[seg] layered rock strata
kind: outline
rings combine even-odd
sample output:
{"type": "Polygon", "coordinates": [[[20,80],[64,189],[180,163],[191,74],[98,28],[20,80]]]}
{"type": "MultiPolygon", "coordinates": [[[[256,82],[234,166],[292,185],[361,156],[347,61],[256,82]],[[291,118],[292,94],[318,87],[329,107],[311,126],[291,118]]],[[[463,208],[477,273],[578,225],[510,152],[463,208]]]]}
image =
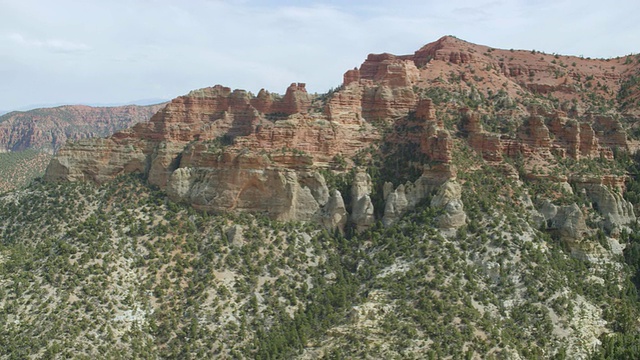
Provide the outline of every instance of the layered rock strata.
{"type": "Polygon", "coordinates": [[[565,117],[562,113],[555,113],[549,117],[538,115],[530,115],[518,128],[515,138],[485,131],[481,122],[479,114],[466,108],[462,108],[460,128],[462,133],[467,139],[469,145],[477,151],[487,161],[498,162],[503,160],[505,156],[512,157],[522,155],[526,157],[537,156],[544,158],[550,158],[557,155],[562,158],[568,157],[574,160],[600,158],[613,159],[613,148],[628,150],[629,146],[625,135],[620,135],[620,122],[614,119],[606,118],[601,123],[597,122],[592,123],[597,129],[604,128],[608,129],[596,131],[590,123],[583,122],[565,117]]]}
{"type": "MultiPolygon", "coordinates": [[[[410,55],[371,54],[360,67],[345,72],[342,86],[324,95],[308,94],[305,83],[292,83],[283,96],[263,90],[255,96],[248,92],[219,86],[197,90],[173,100],[149,120],[105,139],[91,139],[66,144],[48,167],[46,180],[106,182],[120,174],[137,172],[168,193],[171,198],[208,211],[246,211],[263,213],[274,219],[316,221],[343,232],[348,219],[359,232],[375,223],[371,180],[364,171],[357,171],[351,193],[351,202],[346,204],[340,193],[327,187],[320,170],[348,171],[355,166],[354,158],[362,149],[375,148],[384,135],[387,142],[411,143],[414,153],[406,155],[421,161],[425,171],[420,179],[399,186],[385,185],[382,223],[390,226],[429,194],[437,193],[433,204],[446,212],[438,221],[441,227],[454,229],[466,223],[453,163],[455,147],[465,142],[487,162],[503,170],[505,176],[518,179],[520,170],[504,161],[508,158],[532,159],[543,168],[558,158],[612,160],[614,149],[628,150],[630,146],[620,116],[608,113],[590,114],[587,95],[576,79],[588,77],[600,83],[597,95],[608,101],[621,85],[622,74],[633,70],[631,65],[617,63],[619,67],[611,70],[591,69],[586,59],[571,58],[576,65],[568,69],[558,64],[553,56],[492,49],[445,36],[410,55]],[[510,125],[509,131],[498,133],[500,127],[483,125],[484,119],[498,115],[510,125]],[[558,106],[547,106],[540,96],[557,97],[558,106]],[[481,104],[491,97],[491,105],[481,104]]],[[[608,209],[607,227],[615,229],[636,218],[615,194],[587,185],[585,192],[599,208],[608,209]]],[[[567,216],[546,218],[564,234],[571,237],[581,231],[564,231],[564,219],[575,219],[575,208],[557,210],[567,216]]],[[[526,169],[528,176],[575,184],[579,182],[571,174],[537,175],[526,169]]],[[[599,177],[601,185],[622,189],[620,178],[599,177]]]]}

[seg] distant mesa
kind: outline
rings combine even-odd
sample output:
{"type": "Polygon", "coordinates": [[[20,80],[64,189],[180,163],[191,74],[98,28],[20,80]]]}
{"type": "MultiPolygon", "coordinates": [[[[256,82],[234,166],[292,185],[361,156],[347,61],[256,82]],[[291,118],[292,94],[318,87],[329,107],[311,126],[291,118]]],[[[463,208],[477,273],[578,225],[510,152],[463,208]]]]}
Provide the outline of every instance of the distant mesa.
{"type": "Polygon", "coordinates": [[[112,107],[92,107],[84,105],[67,105],[50,108],[40,108],[27,111],[14,111],[0,116],[0,151],[21,151],[30,149],[53,153],[60,149],[65,142],[94,137],[104,137],[109,136],[118,131],[132,126],[140,122],[148,121],[155,112],[162,108],[165,104],[158,104],[147,106],[140,106],[132,105],[112,107]]]}

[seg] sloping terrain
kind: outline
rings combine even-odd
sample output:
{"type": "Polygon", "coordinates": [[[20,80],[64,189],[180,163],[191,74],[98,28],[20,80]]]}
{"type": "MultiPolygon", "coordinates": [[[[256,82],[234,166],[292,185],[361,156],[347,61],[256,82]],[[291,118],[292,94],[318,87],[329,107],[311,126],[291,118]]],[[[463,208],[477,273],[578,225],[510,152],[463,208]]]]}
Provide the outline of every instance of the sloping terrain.
{"type": "Polygon", "coordinates": [[[628,236],[615,240],[598,231],[581,239],[579,247],[539,229],[530,220],[531,208],[525,199],[531,188],[500,176],[492,169],[464,174],[463,196],[469,224],[448,235],[438,229],[438,220],[445,212],[426,201],[390,227],[377,226],[357,235],[331,234],[316,225],[274,222],[264,217],[205,214],[167,201],[163,194],[144,185],[138,177],[120,178],[99,187],[88,184],[32,184],[29,188],[0,197],[0,235],[3,240],[0,250],[1,357],[23,357],[204,358],[457,358],[587,358],[601,343],[637,339],[638,297],[631,280],[634,270],[621,259],[619,246],[628,236]],[[576,248],[589,256],[575,256],[576,248]]]}
{"type": "Polygon", "coordinates": [[[48,164],[51,159],[51,155],[46,153],[40,152],[36,150],[24,150],[24,151],[0,153],[0,193],[4,193],[13,190],[21,188],[29,184],[34,179],[43,175],[48,164]]]}

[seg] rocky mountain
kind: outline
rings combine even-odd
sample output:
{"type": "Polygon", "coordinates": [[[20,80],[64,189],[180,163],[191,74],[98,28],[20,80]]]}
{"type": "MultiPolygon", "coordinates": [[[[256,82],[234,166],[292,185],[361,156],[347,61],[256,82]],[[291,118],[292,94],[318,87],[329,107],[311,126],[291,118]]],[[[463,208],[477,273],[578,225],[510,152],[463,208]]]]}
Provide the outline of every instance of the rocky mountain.
{"type": "Polygon", "coordinates": [[[71,105],[52,108],[43,108],[26,111],[15,111],[0,116],[0,151],[4,152],[30,149],[53,153],[60,149],[67,141],[73,141],[85,138],[100,137],[105,137],[143,121],[148,121],[154,113],[164,106],[164,104],[146,106],[138,106],[134,105],[111,107],[92,107],[80,105],[71,105]]]}
{"type": "Polygon", "coordinates": [[[67,143],[49,164],[44,179],[0,199],[0,357],[34,357],[330,359],[353,358],[580,359],[637,358],[640,335],[640,238],[636,215],[640,201],[638,126],[640,56],[592,60],[535,51],[493,49],[446,36],[408,55],[372,54],[359,67],[345,72],[342,85],[322,95],[308,94],[303,83],[294,83],[281,95],[262,90],[257,95],[216,85],[174,99],[147,121],[103,139],[84,139],[67,143]]]}
{"type": "MultiPolygon", "coordinates": [[[[341,87],[327,94],[314,97],[306,92],[305,84],[293,83],[282,97],[262,90],[257,96],[220,86],[198,90],[174,100],[145,123],[103,139],[91,139],[68,144],[50,164],[45,178],[52,180],[89,180],[100,183],[111,180],[119,174],[137,172],[168,193],[173,200],[189,203],[199,209],[211,211],[233,210],[268,213],[271,218],[281,220],[318,220],[334,215],[326,208],[330,195],[321,170],[341,171],[366,164],[365,152],[381,141],[415,147],[414,156],[423,160],[414,167],[426,167],[424,176],[409,187],[418,192],[410,196],[418,201],[425,194],[448,181],[455,181],[454,147],[466,146],[478,153],[486,164],[500,167],[506,176],[531,180],[549,177],[566,186],[572,184],[581,190],[603,185],[622,190],[625,176],[612,171],[605,174],[583,173],[575,166],[579,161],[602,162],[604,168],[611,167],[614,151],[628,151],[637,147],[635,137],[638,89],[635,83],[640,67],[637,57],[597,60],[545,54],[534,51],[499,50],[468,43],[452,37],[445,37],[423,47],[411,55],[397,56],[389,54],[370,55],[360,67],[346,72],[341,87]]],[[[373,216],[361,216],[360,211],[373,215],[374,208],[367,199],[373,189],[367,184],[360,187],[352,205],[357,228],[364,229],[375,221],[373,216]]],[[[405,211],[406,205],[389,205],[389,219],[405,211]]],[[[385,194],[405,202],[395,190],[397,182],[385,194]]]]}

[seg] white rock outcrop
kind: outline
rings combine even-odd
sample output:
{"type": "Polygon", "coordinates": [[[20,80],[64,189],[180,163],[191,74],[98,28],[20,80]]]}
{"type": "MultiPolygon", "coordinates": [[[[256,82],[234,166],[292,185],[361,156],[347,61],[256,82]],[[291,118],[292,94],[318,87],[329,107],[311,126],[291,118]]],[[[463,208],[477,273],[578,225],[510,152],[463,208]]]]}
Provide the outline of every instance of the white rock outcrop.
{"type": "Polygon", "coordinates": [[[592,201],[595,208],[603,217],[603,225],[606,230],[610,232],[616,232],[627,225],[635,221],[636,217],[634,212],[633,205],[624,199],[620,193],[611,190],[603,184],[592,184],[584,187],[587,196],[592,201]]]}
{"type": "Polygon", "coordinates": [[[372,226],[375,222],[374,207],[370,197],[372,189],[372,184],[371,177],[362,169],[358,169],[355,174],[355,175],[351,190],[352,194],[352,208],[351,221],[354,225],[357,232],[362,232],[372,226]]]}
{"type": "Polygon", "coordinates": [[[431,201],[431,206],[437,208],[443,208],[445,212],[437,218],[437,223],[440,228],[445,229],[454,229],[463,226],[466,222],[466,215],[461,197],[462,191],[460,184],[453,180],[449,180],[442,185],[431,201]]]}
{"type": "Polygon", "coordinates": [[[321,222],[324,227],[330,230],[338,229],[343,234],[348,219],[348,215],[342,195],[338,190],[333,190],[322,212],[321,218],[321,222]]]}

